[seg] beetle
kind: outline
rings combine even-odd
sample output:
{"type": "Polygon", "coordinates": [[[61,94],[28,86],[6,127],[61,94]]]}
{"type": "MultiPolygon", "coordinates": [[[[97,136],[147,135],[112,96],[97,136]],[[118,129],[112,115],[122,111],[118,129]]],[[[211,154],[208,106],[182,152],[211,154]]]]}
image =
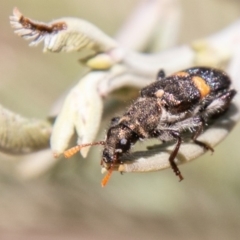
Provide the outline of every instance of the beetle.
{"type": "Polygon", "coordinates": [[[154,138],[161,140],[163,142],[176,141],[176,145],[169,158],[169,162],[174,172],[179,178],[180,182],[184,178],[174,160],[180,148],[183,138],[183,133],[187,131],[193,132],[191,138],[193,142],[208,150],[214,151],[212,147],[203,142],[197,140],[198,137],[210,121],[222,115],[228,108],[233,98],[236,93],[236,89],[230,89],[231,81],[228,75],[223,71],[218,69],[206,67],[193,67],[175,73],[167,77],[162,69],[158,73],[156,81],[140,90],[140,96],[133,102],[122,116],[113,118],[107,131],[105,141],[101,141],[92,143],[79,145],[64,152],[65,157],[70,157],[83,147],[87,146],[100,145],[104,146],[101,163],[105,163],[108,168],[108,173],[102,182],[102,186],[106,185],[116,163],[122,163],[121,156],[126,153],[130,152],[131,147],[139,140],[154,138]]]}

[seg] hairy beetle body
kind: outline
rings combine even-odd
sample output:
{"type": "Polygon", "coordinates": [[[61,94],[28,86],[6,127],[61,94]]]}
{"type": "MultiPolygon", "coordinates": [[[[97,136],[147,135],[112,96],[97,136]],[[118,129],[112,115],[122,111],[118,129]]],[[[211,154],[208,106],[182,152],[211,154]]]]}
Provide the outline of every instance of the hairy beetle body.
{"type": "MultiPolygon", "coordinates": [[[[113,170],[115,164],[122,163],[121,157],[124,153],[128,153],[133,145],[139,140],[156,138],[164,142],[172,141],[176,140],[176,145],[169,158],[170,165],[175,173],[181,181],[183,178],[174,160],[182,143],[182,136],[183,132],[188,131],[192,132],[192,141],[206,149],[213,151],[211,147],[197,139],[203,130],[205,125],[212,119],[222,115],[228,108],[232,99],[236,93],[235,89],[230,89],[231,81],[226,73],[217,69],[205,67],[194,67],[173,74],[165,78],[165,73],[160,69],[156,81],[141,90],[139,98],[136,99],[122,116],[113,118],[111,124],[107,132],[105,141],[80,145],[76,148],[72,152],[79,150],[85,146],[99,145],[100,144],[104,146],[102,157],[102,161],[109,171],[102,183],[102,186],[106,184],[113,170]]],[[[65,155],[71,155],[71,148],[65,155]]]]}
{"type": "Polygon", "coordinates": [[[102,160],[110,166],[120,161],[120,158],[122,154],[130,151],[131,146],[140,139],[157,138],[162,141],[169,141],[176,140],[177,144],[169,159],[171,165],[175,173],[182,180],[183,178],[179,170],[174,161],[182,141],[181,133],[188,130],[193,132],[192,140],[196,143],[207,149],[213,150],[210,146],[197,140],[197,138],[210,119],[217,115],[220,115],[226,111],[232,99],[236,93],[235,89],[230,89],[231,80],[226,73],[220,70],[206,67],[194,67],[175,73],[166,78],[163,71],[159,72],[157,80],[151,84],[142,89],[140,93],[140,97],[129,107],[122,117],[116,118],[108,130],[104,146],[102,160]]]}

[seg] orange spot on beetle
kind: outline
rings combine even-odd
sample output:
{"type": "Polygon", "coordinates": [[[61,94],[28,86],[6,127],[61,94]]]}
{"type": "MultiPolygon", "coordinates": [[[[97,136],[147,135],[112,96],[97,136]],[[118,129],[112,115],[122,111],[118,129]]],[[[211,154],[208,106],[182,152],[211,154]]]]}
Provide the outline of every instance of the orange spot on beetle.
{"type": "Polygon", "coordinates": [[[194,84],[197,88],[199,91],[201,95],[201,98],[203,98],[209,94],[211,89],[210,88],[209,84],[208,86],[206,82],[203,78],[202,78],[198,76],[194,76],[193,75],[192,80],[194,84]]]}
{"type": "Polygon", "coordinates": [[[164,94],[164,92],[161,88],[159,91],[158,89],[155,93],[155,95],[157,98],[161,98],[164,94]]]}
{"type": "Polygon", "coordinates": [[[174,78],[174,76],[177,77],[189,77],[189,73],[188,73],[184,71],[179,71],[181,72],[177,72],[172,75],[174,78]]]}

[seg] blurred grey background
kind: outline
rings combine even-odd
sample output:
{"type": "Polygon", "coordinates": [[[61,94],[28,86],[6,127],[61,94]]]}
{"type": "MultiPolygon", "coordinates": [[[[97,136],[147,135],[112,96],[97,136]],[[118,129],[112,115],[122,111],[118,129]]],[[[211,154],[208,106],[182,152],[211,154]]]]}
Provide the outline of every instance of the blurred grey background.
{"type": "MultiPolygon", "coordinates": [[[[179,183],[171,170],[145,174],[114,174],[108,186],[102,190],[100,183],[101,176],[99,164],[101,149],[97,148],[91,152],[88,160],[77,158],[67,161],[62,160],[51,170],[37,179],[26,180],[18,175],[15,167],[18,161],[0,156],[0,239],[70,239],[176,239],[180,240],[211,239],[240,239],[240,161],[239,138],[240,129],[237,125],[227,139],[215,148],[214,154],[208,153],[189,164],[181,166],[181,170],[185,177],[184,181],[179,183]]],[[[2,0],[0,11],[0,104],[27,117],[45,118],[56,99],[80,78],[81,68],[78,62],[78,54],[43,54],[41,47],[29,48],[27,42],[16,36],[10,26],[9,20],[13,7],[17,6],[26,16],[46,22],[64,16],[70,16],[83,18],[95,24],[107,33],[113,36],[139,1],[91,0],[34,1],[26,0],[2,0]]],[[[223,28],[240,17],[240,2],[236,0],[181,0],[183,16],[179,43],[187,43],[192,40],[206,36],[223,28]]],[[[103,136],[106,125],[104,125],[99,137],[103,136]]]]}

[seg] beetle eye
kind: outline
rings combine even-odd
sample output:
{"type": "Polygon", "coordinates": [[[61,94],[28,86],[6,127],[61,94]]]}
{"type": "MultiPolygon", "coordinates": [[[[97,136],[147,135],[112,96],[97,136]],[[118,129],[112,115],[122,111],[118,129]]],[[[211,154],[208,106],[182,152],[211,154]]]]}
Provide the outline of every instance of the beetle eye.
{"type": "Polygon", "coordinates": [[[126,145],[127,144],[127,140],[128,139],[124,138],[120,140],[120,144],[122,145],[126,145]]]}
{"type": "Polygon", "coordinates": [[[122,138],[119,142],[117,148],[121,149],[123,153],[129,150],[131,145],[129,140],[125,138],[122,138]]]}

